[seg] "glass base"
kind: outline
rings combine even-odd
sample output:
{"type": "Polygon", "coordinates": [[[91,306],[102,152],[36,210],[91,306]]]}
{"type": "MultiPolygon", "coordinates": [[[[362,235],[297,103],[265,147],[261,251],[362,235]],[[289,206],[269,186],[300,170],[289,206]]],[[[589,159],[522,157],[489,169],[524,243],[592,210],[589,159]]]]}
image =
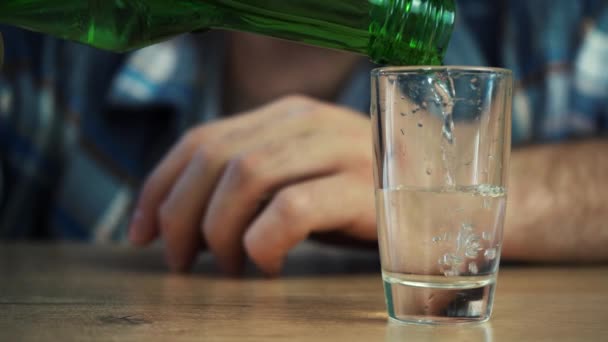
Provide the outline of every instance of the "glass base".
{"type": "Polygon", "coordinates": [[[386,302],[389,317],[391,321],[401,323],[426,324],[479,323],[486,321],[490,318],[495,287],[494,281],[478,287],[474,287],[458,284],[451,288],[446,288],[444,283],[439,287],[432,283],[411,283],[405,284],[388,280],[385,276],[384,285],[386,302]]]}

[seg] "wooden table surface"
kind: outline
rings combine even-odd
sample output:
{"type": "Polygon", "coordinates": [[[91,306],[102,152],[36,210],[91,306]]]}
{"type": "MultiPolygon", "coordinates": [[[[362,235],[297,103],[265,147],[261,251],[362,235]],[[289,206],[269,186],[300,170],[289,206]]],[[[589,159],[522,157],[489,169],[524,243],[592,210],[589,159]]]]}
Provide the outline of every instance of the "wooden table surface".
{"type": "Polygon", "coordinates": [[[553,266],[537,267],[511,266],[502,268],[499,277],[493,318],[488,323],[462,326],[435,327],[391,324],[387,322],[376,253],[335,252],[315,247],[300,248],[290,256],[287,266],[292,270],[279,279],[264,279],[251,270],[244,279],[227,279],[214,272],[210,257],[203,257],[194,274],[182,276],[168,274],[162,265],[160,249],[137,250],[124,246],[95,247],[79,245],[0,244],[0,341],[319,341],[428,341],[439,340],[462,341],[608,341],[608,266],[564,267],[553,266]]]}

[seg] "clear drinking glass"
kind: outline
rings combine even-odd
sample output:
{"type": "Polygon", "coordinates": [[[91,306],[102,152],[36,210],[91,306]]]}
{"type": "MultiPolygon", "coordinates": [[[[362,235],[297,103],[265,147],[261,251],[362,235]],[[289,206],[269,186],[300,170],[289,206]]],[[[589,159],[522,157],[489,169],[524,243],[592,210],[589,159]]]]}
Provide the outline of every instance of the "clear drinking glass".
{"type": "Polygon", "coordinates": [[[506,187],[511,140],[511,115],[512,77],[510,71],[495,68],[455,67],[390,67],[375,69],[372,73],[372,115],[375,161],[374,169],[378,231],[383,277],[388,314],[392,320],[417,323],[442,323],[484,321],[490,317],[500,256],[506,200],[506,187]]]}

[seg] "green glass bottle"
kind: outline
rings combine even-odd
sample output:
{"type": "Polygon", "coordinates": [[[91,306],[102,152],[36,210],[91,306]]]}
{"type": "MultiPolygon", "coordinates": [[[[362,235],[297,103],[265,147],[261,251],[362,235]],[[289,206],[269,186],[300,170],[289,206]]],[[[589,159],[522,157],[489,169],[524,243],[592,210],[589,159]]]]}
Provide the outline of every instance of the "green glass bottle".
{"type": "Polygon", "coordinates": [[[454,0],[181,0],[0,0],[0,23],[16,26],[80,42],[111,51],[122,52],[153,44],[181,33],[209,29],[225,29],[252,32],[324,47],[350,51],[367,55],[376,63],[403,65],[440,64],[451,34],[455,12],[454,0]]]}

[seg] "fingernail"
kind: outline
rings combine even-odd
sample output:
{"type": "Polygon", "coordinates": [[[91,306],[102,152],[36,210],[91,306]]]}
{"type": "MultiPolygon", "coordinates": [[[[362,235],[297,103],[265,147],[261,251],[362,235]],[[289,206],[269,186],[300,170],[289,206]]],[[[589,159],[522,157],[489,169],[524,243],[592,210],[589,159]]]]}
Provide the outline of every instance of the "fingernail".
{"type": "Polygon", "coordinates": [[[140,210],[136,210],[131,219],[129,230],[129,240],[133,243],[137,244],[143,242],[143,231],[145,228],[143,222],[142,224],[143,218],[143,214],[140,210]]]}

